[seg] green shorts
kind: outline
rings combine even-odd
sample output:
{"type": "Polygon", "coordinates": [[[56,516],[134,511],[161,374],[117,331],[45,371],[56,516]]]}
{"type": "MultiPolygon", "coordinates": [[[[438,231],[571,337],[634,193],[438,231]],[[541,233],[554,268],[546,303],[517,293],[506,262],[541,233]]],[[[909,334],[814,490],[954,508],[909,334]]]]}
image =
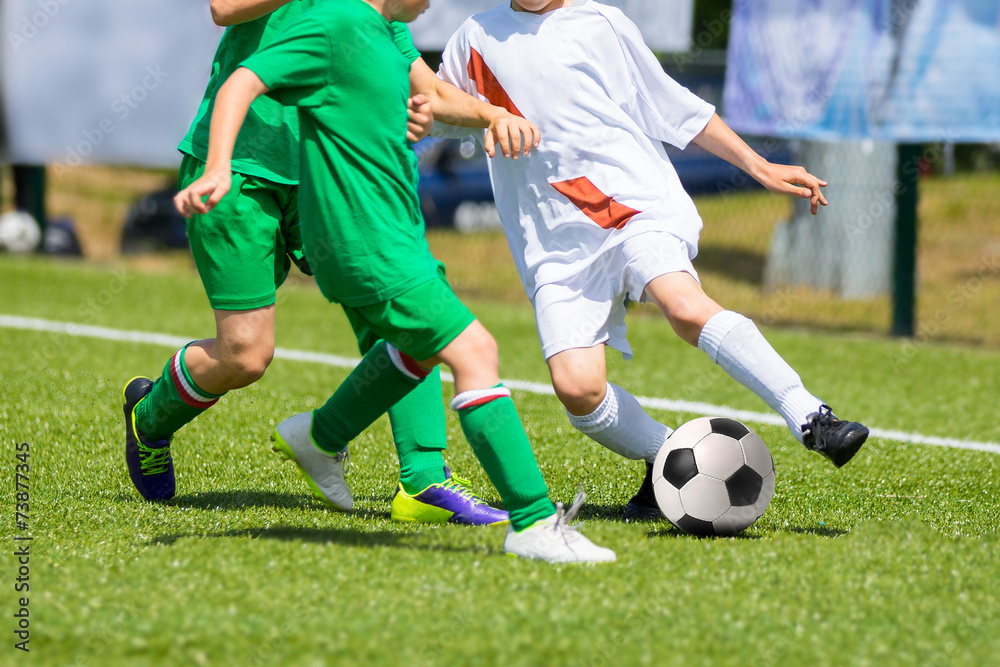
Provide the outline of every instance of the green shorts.
{"type": "Polygon", "coordinates": [[[443,266],[438,278],[422,283],[392,299],[367,306],[353,307],[344,306],[344,310],[358,339],[359,348],[364,354],[380,339],[384,339],[401,351],[419,361],[433,357],[451,342],[473,322],[475,317],[455,295],[444,276],[443,266]]]}
{"type": "MultiPolygon", "coordinates": [[[[247,310],[269,306],[275,303],[276,290],[288,276],[292,259],[302,267],[303,250],[298,218],[297,186],[280,184],[261,178],[233,172],[231,190],[209,214],[192,216],[187,222],[187,233],[195,262],[212,308],[219,310],[247,310]]],[[[179,172],[179,188],[183,189],[203,174],[205,163],[191,155],[184,155],[179,172]]]]}

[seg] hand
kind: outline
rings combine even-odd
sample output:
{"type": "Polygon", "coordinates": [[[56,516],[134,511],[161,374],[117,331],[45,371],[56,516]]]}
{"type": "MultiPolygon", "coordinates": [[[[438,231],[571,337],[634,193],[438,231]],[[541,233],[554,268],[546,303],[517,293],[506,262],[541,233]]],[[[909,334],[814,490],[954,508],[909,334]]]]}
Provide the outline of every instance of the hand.
{"type": "Polygon", "coordinates": [[[521,155],[529,155],[532,147],[538,148],[541,136],[539,128],[525,119],[505,111],[492,120],[487,130],[484,145],[487,153],[491,158],[495,156],[497,144],[504,157],[510,157],[515,160],[521,155]]]}
{"type": "Polygon", "coordinates": [[[806,171],[803,167],[773,164],[768,162],[754,175],[755,179],[771,191],[811,200],[811,214],[816,215],[820,205],[827,206],[828,202],[820,188],[829,185],[806,171]]]}
{"type": "Polygon", "coordinates": [[[217,169],[207,170],[201,177],[177,194],[174,199],[175,207],[182,216],[189,218],[196,214],[205,214],[214,208],[229,191],[231,187],[232,175],[228,165],[223,169],[217,169]]]}
{"type": "Polygon", "coordinates": [[[409,99],[408,104],[408,111],[409,117],[407,138],[410,143],[415,143],[429,135],[433,127],[434,120],[430,100],[426,95],[418,94],[409,99]]]}

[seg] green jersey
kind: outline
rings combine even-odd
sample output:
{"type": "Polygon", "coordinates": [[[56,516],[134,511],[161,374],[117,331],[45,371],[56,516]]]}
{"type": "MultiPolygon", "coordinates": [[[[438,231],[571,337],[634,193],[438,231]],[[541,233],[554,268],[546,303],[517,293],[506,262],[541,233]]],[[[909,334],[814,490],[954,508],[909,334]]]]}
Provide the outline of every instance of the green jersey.
{"type": "MultiPolygon", "coordinates": [[[[234,172],[266,179],[280,184],[297,184],[299,171],[299,137],[297,111],[293,108],[285,107],[272,98],[262,97],[253,103],[240,133],[233,153],[232,168],[234,172]]],[[[225,32],[215,55],[208,85],[196,117],[187,134],[178,146],[180,151],[203,161],[207,160],[210,120],[217,91],[246,58],[273,42],[291,24],[315,5],[326,0],[293,0],[271,13],[255,20],[229,27],[225,32]]]]}
{"type": "Polygon", "coordinates": [[[363,0],[335,0],[319,4],[289,27],[278,39],[243,63],[270,89],[269,95],[282,104],[298,106],[301,138],[299,210],[307,258],[327,299],[349,306],[364,306],[389,300],[427,280],[437,279],[437,265],[427,246],[417,192],[417,161],[407,139],[410,64],[419,57],[404,25],[390,22],[363,0]]]}

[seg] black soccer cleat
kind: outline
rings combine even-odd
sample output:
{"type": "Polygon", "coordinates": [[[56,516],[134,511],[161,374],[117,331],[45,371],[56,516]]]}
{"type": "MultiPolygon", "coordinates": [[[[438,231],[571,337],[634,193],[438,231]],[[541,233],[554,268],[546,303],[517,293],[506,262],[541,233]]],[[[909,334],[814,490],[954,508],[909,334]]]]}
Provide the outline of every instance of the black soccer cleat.
{"type": "Polygon", "coordinates": [[[153,383],[149,378],[137,377],[129,381],[123,391],[123,401],[125,421],[125,456],[131,481],[142,496],[147,500],[168,500],[175,495],[175,475],[168,441],[151,441],[142,437],[135,425],[135,407],[151,390],[153,383]]]}
{"type": "Polygon", "coordinates": [[[825,456],[839,469],[852,459],[869,437],[869,429],[859,423],[840,420],[832,412],[830,407],[823,403],[818,412],[808,416],[808,422],[801,426],[803,433],[803,444],[809,449],[825,456]]]}
{"type": "Polygon", "coordinates": [[[628,502],[625,507],[623,518],[625,522],[645,522],[662,520],[663,516],[655,497],[652,480],[653,464],[646,462],[646,472],[645,477],[640,488],[628,502]]]}

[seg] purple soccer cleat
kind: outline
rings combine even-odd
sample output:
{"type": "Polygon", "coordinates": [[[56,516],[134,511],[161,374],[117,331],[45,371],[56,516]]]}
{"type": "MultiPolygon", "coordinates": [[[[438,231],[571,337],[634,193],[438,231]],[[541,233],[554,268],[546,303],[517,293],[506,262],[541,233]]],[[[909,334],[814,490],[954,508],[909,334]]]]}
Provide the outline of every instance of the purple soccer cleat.
{"type": "Polygon", "coordinates": [[[391,508],[391,518],[395,521],[426,523],[451,523],[469,525],[501,525],[509,523],[509,516],[507,512],[489,506],[472,492],[467,481],[451,475],[450,469],[444,468],[447,478],[445,482],[431,485],[415,495],[410,495],[398,484],[391,508]]]}

